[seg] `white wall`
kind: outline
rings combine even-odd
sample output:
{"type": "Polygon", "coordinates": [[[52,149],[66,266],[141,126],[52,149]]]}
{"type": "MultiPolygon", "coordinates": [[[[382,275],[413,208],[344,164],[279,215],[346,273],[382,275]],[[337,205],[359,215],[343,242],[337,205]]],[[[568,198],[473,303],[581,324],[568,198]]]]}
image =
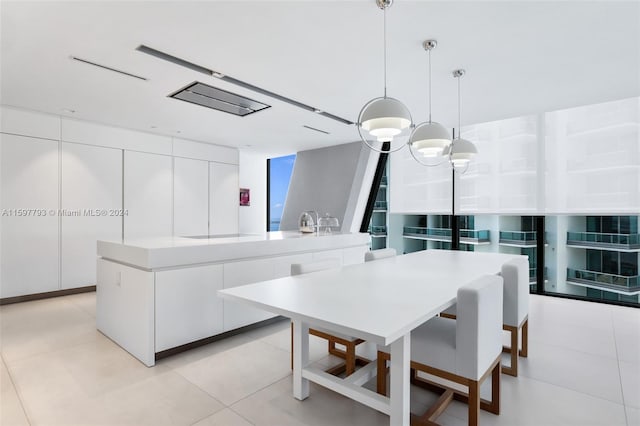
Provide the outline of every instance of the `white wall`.
{"type": "MultiPolygon", "coordinates": [[[[306,151],[298,152],[296,158],[285,205],[283,211],[280,227],[281,230],[297,230],[299,216],[303,211],[316,210],[321,216],[327,213],[339,219],[341,226],[343,224],[353,186],[360,187],[367,184],[363,181],[364,173],[358,179],[356,175],[361,157],[361,150],[366,149],[361,142],[353,143],[306,151]]],[[[350,217],[349,220],[353,221],[355,217],[350,217]]],[[[371,180],[367,186],[371,187],[371,180]]]]}
{"type": "MultiPolygon", "coordinates": [[[[10,107],[2,106],[0,110],[0,209],[36,209],[44,211],[46,215],[25,217],[3,216],[0,222],[0,294],[2,298],[85,286],[95,284],[96,240],[179,235],[209,233],[209,205],[215,204],[215,218],[223,218],[212,225],[216,233],[236,233],[238,229],[238,149],[146,133],[10,107]],[[209,167],[225,173],[216,173],[223,189],[218,188],[215,179],[209,184],[209,167]],[[86,211],[107,211],[105,216],[89,216],[86,211]],[[117,213],[124,207],[124,214],[117,213]]],[[[260,190],[254,194],[260,198],[260,190]]]]}
{"type": "Polygon", "coordinates": [[[239,153],[239,161],[240,165],[239,178],[239,182],[240,188],[246,188],[250,189],[250,206],[239,206],[239,233],[244,234],[257,234],[265,232],[267,227],[266,220],[267,203],[266,196],[267,189],[266,184],[266,166],[268,155],[263,153],[258,153],[250,150],[242,149],[239,153]]]}

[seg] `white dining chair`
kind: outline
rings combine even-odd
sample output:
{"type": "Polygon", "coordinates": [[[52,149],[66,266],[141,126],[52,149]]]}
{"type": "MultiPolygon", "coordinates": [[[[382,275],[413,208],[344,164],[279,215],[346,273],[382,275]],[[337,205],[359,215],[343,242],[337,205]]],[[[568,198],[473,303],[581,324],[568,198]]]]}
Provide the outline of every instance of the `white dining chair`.
{"type": "MultiPolygon", "coordinates": [[[[327,370],[331,374],[338,375],[344,372],[347,377],[354,372],[357,363],[365,364],[370,361],[356,356],[356,346],[364,342],[364,340],[321,328],[309,328],[309,334],[325,339],[328,343],[328,352],[333,355],[345,359],[344,363],[327,370]],[[344,350],[337,348],[336,343],[345,346],[344,350]]],[[[339,259],[327,259],[313,262],[293,264],[291,266],[291,275],[293,276],[326,270],[340,267],[341,263],[339,259]]],[[[291,325],[291,367],[293,370],[293,322],[291,325]]]]}
{"type": "MultiPolygon", "coordinates": [[[[503,330],[508,331],[510,335],[510,346],[503,346],[503,352],[510,354],[510,366],[502,366],[502,373],[517,377],[518,373],[518,354],[523,357],[528,357],[528,324],[529,302],[529,277],[528,272],[529,264],[527,259],[521,257],[512,260],[504,264],[501,271],[504,282],[503,309],[503,330]],[[522,337],[522,349],[518,351],[520,343],[520,330],[522,337]]],[[[456,305],[440,313],[442,317],[455,319],[457,311],[456,305]]]]}
{"type": "MultiPolygon", "coordinates": [[[[502,317],[503,279],[497,275],[486,275],[459,289],[457,293],[458,316],[456,321],[439,317],[434,317],[411,332],[411,355],[412,383],[430,390],[437,390],[443,392],[436,403],[421,416],[412,415],[411,424],[432,424],[454,398],[468,403],[468,425],[473,426],[478,424],[479,412],[480,408],[495,414],[500,413],[500,375],[502,340],[502,317]],[[454,389],[418,376],[418,371],[468,387],[467,394],[458,389],[454,389]],[[492,380],[491,401],[481,400],[479,391],[482,383],[490,375],[492,380]]],[[[381,394],[386,394],[387,369],[386,364],[390,357],[388,351],[381,349],[378,353],[377,374],[377,391],[381,394]]]]}
{"type": "Polygon", "coordinates": [[[387,248],[383,249],[373,250],[365,252],[365,262],[383,259],[386,258],[395,257],[397,253],[395,249],[391,248],[387,248]]]}

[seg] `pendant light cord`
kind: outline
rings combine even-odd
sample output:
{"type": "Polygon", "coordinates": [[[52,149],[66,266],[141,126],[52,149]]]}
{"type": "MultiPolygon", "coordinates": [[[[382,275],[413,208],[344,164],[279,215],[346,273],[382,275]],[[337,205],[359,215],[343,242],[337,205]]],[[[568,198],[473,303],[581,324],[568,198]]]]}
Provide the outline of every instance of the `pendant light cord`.
{"type": "Polygon", "coordinates": [[[462,138],[461,137],[461,97],[460,82],[461,76],[457,76],[458,82],[458,139],[462,138]]]}
{"type": "Polygon", "coordinates": [[[383,54],[384,62],[384,96],[386,99],[387,95],[387,52],[386,29],[386,11],[387,9],[386,6],[383,10],[383,48],[384,56],[383,54]]]}
{"type": "Polygon", "coordinates": [[[433,122],[432,121],[432,87],[431,76],[432,72],[431,59],[431,50],[429,50],[428,53],[428,103],[429,119],[429,123],[433,122]]]}

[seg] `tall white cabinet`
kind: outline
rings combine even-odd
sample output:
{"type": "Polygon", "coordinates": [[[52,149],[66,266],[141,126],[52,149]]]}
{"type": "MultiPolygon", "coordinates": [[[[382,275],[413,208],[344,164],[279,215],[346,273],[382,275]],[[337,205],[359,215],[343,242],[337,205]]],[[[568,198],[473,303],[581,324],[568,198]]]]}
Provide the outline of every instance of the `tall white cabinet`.
{"type": "Polygon", "coordinates": [[[0,299],[96,285],[96,240],[120,241],[123,237],[129,239],[215,234],[234,234],[238,232],[238,149],[140,132],[15,108],[2,106],[0,110],[0,262],[0,299]]]}
{"type": "Polygon", "coordinates": [[[1,201],[2,214],[0,223],[2,228],[1,247],[0,298],[58,290],[59,284],[59,220],[57,213],[59,202],[59,188],[58,184],[59,164],[58,142],[52,140],[2,134],[0,141],[0,163],[1,201]]]}
{"type": "Polygon", "coordinates": [[[209,230],[211,234],[233,234],[238,233],[239,195],[239,171],[237,165],[213,162],[210,162],[210,187],[209,230]]]}
{"type": "Polygon", "coordinates": [[[122,150],[110,148],[63,142],[61,162],[61,208],[65,214],[61,216],[61,289],[95,285],[96,280],[95,254],[97,240],[120,240],[122,235],[122,150]]]}
{"type": "Polygon", "coordinates": [[[124,151],[124,209],[127,213],[124,217],[124,238],[144,238],[165,237],[173,235],[172,216],[172,158],[169,156],[130,151],[124,151]]]}
{"type": "Polygon", "coordinates": [[[175,157],[174,162],[173,184],[174,192],[174,235],[179,236],[208,235],[209,207],[209,166],[207,161],[175,157]]]}

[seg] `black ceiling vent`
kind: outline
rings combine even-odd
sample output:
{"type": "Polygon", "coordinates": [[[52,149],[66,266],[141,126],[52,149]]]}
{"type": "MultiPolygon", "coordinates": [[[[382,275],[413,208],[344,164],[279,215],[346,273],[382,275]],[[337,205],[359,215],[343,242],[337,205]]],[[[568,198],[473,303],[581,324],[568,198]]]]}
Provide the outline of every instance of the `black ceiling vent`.
{"type": "Polygon", "coordinates": [[[243,117],[264,109],[270,108],[270,106],[242,96],[214,87],[198,82],[194,82],[174,93],[168,96],[170,97],[209,108],[220,111],[243,117]]]}

